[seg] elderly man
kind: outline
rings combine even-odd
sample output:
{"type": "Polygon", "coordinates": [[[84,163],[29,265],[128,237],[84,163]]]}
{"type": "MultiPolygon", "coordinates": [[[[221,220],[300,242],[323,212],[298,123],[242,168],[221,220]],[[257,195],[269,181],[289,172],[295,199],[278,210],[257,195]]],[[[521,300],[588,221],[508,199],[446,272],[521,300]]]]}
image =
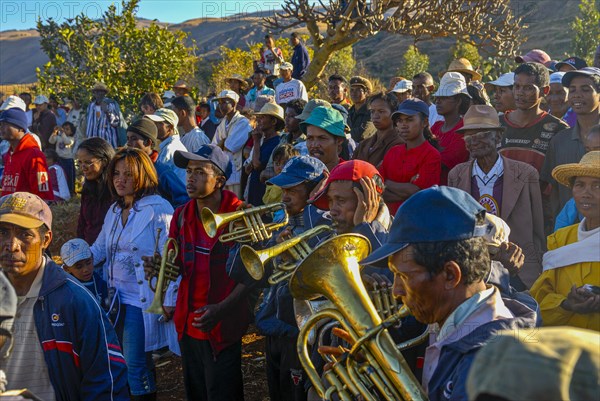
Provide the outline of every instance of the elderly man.
{"type": "Polygon", "coordinates": [[[87,110],[86,137],[100,137],[108,141],[115,148],[127,139],[119,137],[119,126],[123,123],[121,111],[118,104],[113,100],[106,97],[109,91],[107,86],[103,83],[97,82],[92,89],[92,94],[94,101],[90,102],[87,110]]]}
{"type": "Polygon", "coordinates": [[[243,160],[243,148],[249,138],[252,128],[248,119],[241,114],[236,108],[240,96],[232,90],[223,90],[217,98],[219,110],[223,117],[212,140],[212,144],[218,145],[222,149],[228,154],[233,164],[233,169],[226,183],[225,188],[235,193],[238,197],[242,196],[241,180],[242,176],[243,160]]]}
{"type": "Polygon", "coordinates": [[[429,324],[430,341],[425,353],[422,382],[430,400],[466,399],[466,380],[470,365],[478,350],[490,340],[499,330],[531,327],[535,326],[535,312],[518,302],[502,298],[498,288],[485,284],[484,279],[490,271],[490,258],[482,237],[486,233],[485,209],[468,194],[455,188],[435,186],[419,192],[407,200],[400,208],[390,231],[388,241],[359,263],[389,267],[394,274],[394,295],[402,300],[419,322],[429,324]]]}
{"type": "Polygon", "coordinates": [[[15,289],[19,300],[15,322],[13,349],[6,365],[8,389],[27,388],[42,400],[129,400],[126,367],[116,335],[110,322],[92,294],[45,255],[52,239],[52,213],[44,201],[35,195],[23,191],[0,198],[0,266],[15,289]]]}
{"type": "MultiPolygon", "coordinates": [[[[511,230],[510,241],[522,248],[525,255],[525,264],[519,274],[520,279],[529,288],[540,274],[541,257],[545,249],[541,196],[538,173],[535,168],[526,163],[510,159],[498,154],[497,147],[501,139],[504,128],[500,125],[497,113],[490,105],[475,105],[470,107],[464,118],[464,126],[457,132],[463,135],[467,147],[473,160],[457,165],[449,174],[449,186],[460,188],[468,193],[492,214],[499,216],[508,224],[511,230]]],[[[512,284],[519,290],[524,289],[515,277],[512,284]]]]}

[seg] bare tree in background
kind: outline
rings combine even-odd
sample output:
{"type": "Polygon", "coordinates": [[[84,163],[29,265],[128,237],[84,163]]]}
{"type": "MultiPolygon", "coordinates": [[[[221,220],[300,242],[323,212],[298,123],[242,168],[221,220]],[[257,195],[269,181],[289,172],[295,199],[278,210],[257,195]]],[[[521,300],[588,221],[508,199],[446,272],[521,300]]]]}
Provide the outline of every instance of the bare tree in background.
{"type": "Polygon", "coordinates": [[[413,37],[415,41],[446,37],[456,37],[476,45],[485,52],[502,57],[512,56],[525,39],[522,32],[521,18],[516,18],[509,6],[510,0],[373,0],[370,4],[363,0],[332,0],[328,2],[321,0],[312,4],[307,0],[284,0],[283,10],[270,17],[264,19],[263,24],[269,30],[279,32],[305,24],[311,36],[314,53],[312,61],[303,79],[307,88],[312,87],[318,80],[333,53],[381,31],[385,31],[413,37]]]}

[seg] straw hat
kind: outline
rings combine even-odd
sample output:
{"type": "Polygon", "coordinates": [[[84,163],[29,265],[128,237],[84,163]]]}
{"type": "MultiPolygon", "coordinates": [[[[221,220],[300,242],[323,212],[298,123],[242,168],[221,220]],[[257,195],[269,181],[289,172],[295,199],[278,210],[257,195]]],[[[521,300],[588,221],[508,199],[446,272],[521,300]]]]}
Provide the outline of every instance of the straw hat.
{"type": "Polygon", "coordinates": [[[561,184],[571,188],[571,179],[574,177],[589,177],[600,178],[600,151],[593,151],[585,154],[581,159],[579,163],[573,163],[560,165],[554,168],[552,172],[553,178],[561,184]]]}
{"type": "Polygon", "coordinates": [[[242,89],[243,90],[247,88],[248,84],[244,78],[239,74],[233,74],[230,76],[225,78],[226,83],[227,82],[231,80],[234,80],[239,81],[242,89]]]}
{"type": "Polygon", "coordinates": [[[173,86],[173,88],[189,90],[189,88],[187,84],[184,80],[178,80],[173,86]]]}
{"type": "MultiPolygon", "coordinates": [[[[460,58],[452,61],[449,66],[446,72],[458,72],[465,73],[471,75],[473,80],[477,81],[481,80],[482,76],[478,72],[474,70],[470,62],[465,58],[460,58]]],[[[442,77],[444,73],[440,73],[439,76],[442,77]]]]}
{"type": "Polygon", "coordinates": [[[278,126],[282,129],[285,123],[284,111],[282,107],[274,103],[267,103],[261,108],[260,112],[255,113],[255,116],[264,115],[275,117],[279,122],[278,126]]]}
{"type": "Polygon", "coordinates": [[[102,82],[98,82],[93,86],[92,91],[103,91],[107,93],[109,92],[109,90],[107,86],[102,82]]]}

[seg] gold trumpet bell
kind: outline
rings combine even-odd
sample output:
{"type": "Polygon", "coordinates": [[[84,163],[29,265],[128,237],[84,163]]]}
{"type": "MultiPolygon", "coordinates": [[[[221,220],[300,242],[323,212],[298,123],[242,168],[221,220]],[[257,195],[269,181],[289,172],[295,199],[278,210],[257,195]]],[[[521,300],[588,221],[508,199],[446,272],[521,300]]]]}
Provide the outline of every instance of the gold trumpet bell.
{"type": "Polygon", "coordinates": [[[255,280],[261,280],[264,275],[264,262],[272,257],[271,256],[270,253],[262,252],[257,252],[251,247],[247,245],[243,245],[240,250],[240,256],[249,275],[255,280]]]}

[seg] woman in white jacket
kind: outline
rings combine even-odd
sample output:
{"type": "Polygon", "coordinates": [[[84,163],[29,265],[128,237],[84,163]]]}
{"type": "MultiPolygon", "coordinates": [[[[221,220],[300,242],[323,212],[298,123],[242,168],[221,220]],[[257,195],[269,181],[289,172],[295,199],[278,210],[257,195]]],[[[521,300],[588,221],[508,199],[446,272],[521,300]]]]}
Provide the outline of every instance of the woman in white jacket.
{"type": "MultiPolygon", "coordinates": [[[[153,400],[156,396],[156,386],[150,352],[169,345],[169,336],[176,336],[172,325],[166,325],[158,320],[161,316],[144,312],[152,303],[154,295],[145,279],[141,255],[150,255],[154,253],[157,233],[161,229],[158,243],[160,252],[167,239],[173,209],[168,201],[157,195],[158,180],[156,172],[149,157],[138,149],[124,148],[117,152],[108,167],[108,185],[116,202],[109,208],[101,231],[96,241],[91,248],[95,263],[103,262],[104,276],[109,286],[114,288],[118,294],[121,305],[119,315],[114,323],[128,368],[128,381],[133,399],[144,400],[153,400]]],[[[166,304],[174,304],[174,285],[167,294],[166,304]]]]}

